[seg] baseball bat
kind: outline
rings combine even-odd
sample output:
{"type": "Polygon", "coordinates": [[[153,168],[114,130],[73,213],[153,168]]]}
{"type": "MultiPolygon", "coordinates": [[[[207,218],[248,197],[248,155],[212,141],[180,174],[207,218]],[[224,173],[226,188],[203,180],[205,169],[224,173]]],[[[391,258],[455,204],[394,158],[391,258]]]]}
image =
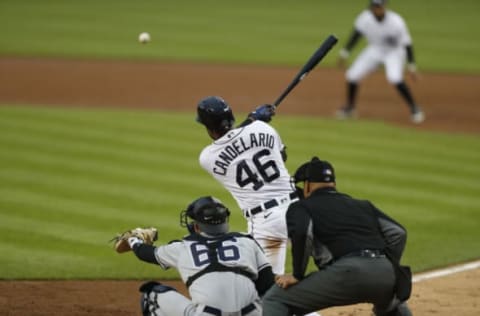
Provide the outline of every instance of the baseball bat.
{"type": "Polygon", "coordinates": [[[308,73],[320,62],[337,42],[339,40],[335,36],[330,35],[321,45],[310,58],[295,77],[288,86],[273,104],[277,107],[288,94],[297,86],[299,82],[303,80],[308,73]]]}

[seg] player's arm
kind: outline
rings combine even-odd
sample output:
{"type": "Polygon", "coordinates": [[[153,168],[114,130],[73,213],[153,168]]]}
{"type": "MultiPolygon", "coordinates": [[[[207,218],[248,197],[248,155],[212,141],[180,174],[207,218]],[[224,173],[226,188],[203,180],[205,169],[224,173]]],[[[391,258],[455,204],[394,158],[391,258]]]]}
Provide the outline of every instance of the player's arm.
{"type": "Polygon", "coordinates": [[[312,251],[312,247],[311,238],[307,235],[312,232],[312,221],[306,209],[298,203],[294,203],[289,208],[286,215],[288,235],[291,242],[292,258],[293,276],[298,280],[303,280],[308,263],[310,254],[312,251]]]}
{"type": "Polygon", "coordinates": [[[254,244],[256,263],[258,271],[257,274],[257,278],[253,280],[254,284],[259,296],[263,296],[270,287],[274,284],[274,280],[275,276],[272,270],[271,264],[269,262],[262,248],[254,238],[250,235],[242,235],[249,238],[254,244]]]}
{"type": "Polygon", "coordinates": [[[158,264],[158,263],[155,257],[155,247],[152,245],[145,244],[140,238],[134,237],[132,237],[127,240],[130,246],[130,247],[137,257],[139,259],[146,262],[154,264],[158,264]]]}
{"type": "Polygon", "coordinates": [[[407,66],[409,71],[411,72],[415,72],[416,70],[416,66],[414,53],[413,46],[414,45],[410,44],[405,46],[407,59],[408,66],[407,66]]]}
{"type": "Polygon", "coordinates": [[[237,127],[242,127],[250,124],[256,120],[259,120],[267,123],[271,121],[272,118],[275,114],[275,106],[268,104],[263,104],[265,105],[258,106],[254,111],[250,112],[245,120],[237,127]]]}
{"type": "Polygon", "coordinates": [[[413,48],[412,39],[406,23],[405,23],[404,19],[400,17],[399,22],[398,20],[400,33],[399,34],[399,42],[405,47],[407,60],[407,68],[410,73],[415,74],[416,72],[416,68],[415,57],[413,48]]]}
{"type": "Polygon", "coordinates": [[[263,296],[267,291],[274,283],[274,274],[270,265],[269,265],[264,268],[258,272],[258,276],[256,280],[255,281],[255,286],[259,296],[263,296]]]}
{"type": "Polygon", "coordinates": [[[281,151],[280,150],[281,156],[283,161],[286,162],[288,157],[287,155],[286,146],[284,146],[281,151]]]}
{"type": "Polygon", "coordinates": [[[344,60],[348,59],[350,55],[350,53],[357,44],[360,39],[362,36],[361,32],[355,28],[354,29],[350,35],[349,39],[344,47],[344,48],[341,49],[339,54],[341,59],[344,60]]]}
{"type": "Polygon", "coordinates": [[[151,245],[143,244],[144,243],[140,244],[137,244],[132,247],[133,252],[134,252],[138,259],[139,259],[146,262],[154,264],[158,264],[158,263],[155,256],[155,247],[151,245]]]}
{"type": "Polygon", "coordinates": [[[140,242],[133,239],[131,241],[129,238],[129,243],[132,250],[135,254],[137,258],[143,261],[154,264],[159,265],[164,269],[168,269],[169,267],[176,266],[176,261],[178,250],[178,246],[180,241],[174,240],[165,245],[157,247],[143,243],[140,239],[140,242]]]}
{"type": "Polygon", "coordinates": [[[407,239],[407,231],[403,226],[387,215],[370,203],[371,207],[373,208],[378,221],[380,230],[387,245],[387,250],[397,262],[400,262],[406,243],[407,239]]]}

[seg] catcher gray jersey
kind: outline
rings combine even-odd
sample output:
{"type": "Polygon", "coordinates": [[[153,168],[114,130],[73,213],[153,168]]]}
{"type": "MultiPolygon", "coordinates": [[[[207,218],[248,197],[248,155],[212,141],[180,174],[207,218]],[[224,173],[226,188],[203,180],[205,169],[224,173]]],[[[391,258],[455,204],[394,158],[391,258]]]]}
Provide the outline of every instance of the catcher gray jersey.
{"type": "MultiPolygon", "coordinates": [[[[179,272],[183,281],[188,285],[191,298],[191,302],[182,298],[178,300],[179,305],[188,301],[189,309],[197,310],[197,306],[210,306],[225,312],[238,312],[250,304],[258,302],[258,295],[253,280],[257,278],[259,271],[270,266],[259,245],[250,237],[238,234],[233,234],[223,239],[215,245],[216,251],[215,258],[209,252],[207,243],[215,242],[215,239],[202,239],[192,234],[180,241],[174,241],[167,245],[156,247],[155,256],[160,266],[164,269],[175,267],[179,272]],[[220,266],[207,273],[200,272],[212,264],[220,266]]],[[[167,305],[176,305],[171,300],[167,305]]]]}

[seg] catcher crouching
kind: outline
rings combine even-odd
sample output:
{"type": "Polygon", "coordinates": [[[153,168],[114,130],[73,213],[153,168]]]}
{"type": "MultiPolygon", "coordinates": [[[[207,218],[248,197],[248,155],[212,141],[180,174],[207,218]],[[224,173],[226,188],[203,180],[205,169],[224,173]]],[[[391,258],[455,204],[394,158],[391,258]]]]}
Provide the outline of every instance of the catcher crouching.
{"type": "Polygon", "coordinates": [[[132,250],[139,259],[159,266],[165,270],[172,267],[177,269],[190,294],[191,300],[181,294],[174,288],[151,281],[140,286],[142,315],[147,316],[232,315],[261,316],[262,312],[260,298],[274,282],[272,268],[262,250],[250,235],[229,231],[228,221],[230,212],[217,198],[206,196],[195,199],[181,214],[181,226],[187,227],[189,234],[180,240],[175,240],[161,246],[152,245],[157,239],[157,230],[153,228],[137,228],[114,237],[116,251],[122,253],[132,250]]]}

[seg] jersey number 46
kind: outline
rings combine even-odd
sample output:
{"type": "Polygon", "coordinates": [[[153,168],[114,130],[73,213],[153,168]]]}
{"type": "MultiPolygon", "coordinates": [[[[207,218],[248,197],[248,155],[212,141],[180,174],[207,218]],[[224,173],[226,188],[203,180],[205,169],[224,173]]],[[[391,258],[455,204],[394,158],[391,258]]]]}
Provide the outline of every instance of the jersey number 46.
{"type": "Polygon", "coordinates": [[[267,149],[263,149],[255,154],[252,158],[253,166],[249,166],[247,160],[240,161],[237,167],[236,174],[236,181],[238,185],[242,188],[251,183],[253,184],[253,190],[257,191],[266,183],[271,182],[276,179],[280,176],[280,172],[274,160],[268,160],[262,163],[260,159],[265,156],[269,156],[271,151],[267,149]]]}

